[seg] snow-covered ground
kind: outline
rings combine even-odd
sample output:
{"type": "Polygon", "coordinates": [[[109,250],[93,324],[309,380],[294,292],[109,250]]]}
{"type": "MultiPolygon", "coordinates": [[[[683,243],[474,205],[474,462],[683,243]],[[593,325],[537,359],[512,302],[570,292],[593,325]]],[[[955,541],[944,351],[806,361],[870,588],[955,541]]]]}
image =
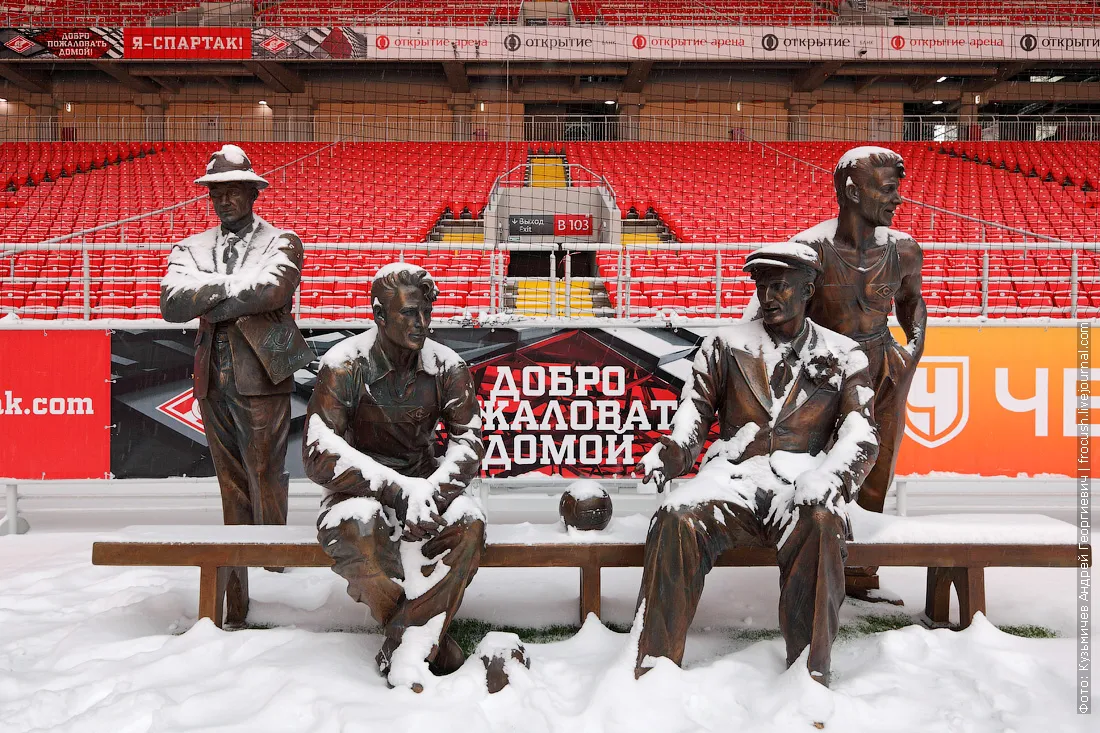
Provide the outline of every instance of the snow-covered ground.
{"type": "MultiPolygon", "coordinates": [[[[421,694],[387,689],[372,663],[381,640],[362,609],[345,595],[343,581],[326,569],[292,569],[282,575],[253,570],[250,625],[277,627],[223,632],[206,621],[196,623],[198,571],[194,569],[93,567],[89,561],[93,532],[35,531],[26,536],[0,537],[0,732],[53,731],[132,733],[151,731],[269,732],[478,731],[813,731],[815,722],[835,731],[1015,731],[1019,733],[1093,730],[1075,711],[1074,576],[1073,569],[991,569],[986,573],[990,621],[980,618],[966,632],[930,631],[917,627],[841,639],[833,650],[833,689],[820,688],[802,669],[784,670],[782,639],[750,641],[749,629],[777,629],[778,571],[769,568],[717,569],[711,574],[689,643],[684,671],[664,662],[638,682],[633,679],[630,639],[591,618],[573,639],[528,646],[531,670],[513,670],[511,687],[489,697],[481,666],[475,662],[421,694]],[[1026,639],[1002,633],[994,625],[1040,625],[1056,630],[1062,639],[1026,639]]],[[[468,591],[460,617],[529,627],[576,621],[576,570],[481,569],[468,591]]],[[[604,571],[604,617],[609,623],[630,624],[641,571],[625,569],[604,571]]],[[[922,569],[885,568],[883,584],[906,600],[905,613],[921,611],[926,577],[922,569]]],[[[843,621],[896,609],[846,603],[843,621]]]]}

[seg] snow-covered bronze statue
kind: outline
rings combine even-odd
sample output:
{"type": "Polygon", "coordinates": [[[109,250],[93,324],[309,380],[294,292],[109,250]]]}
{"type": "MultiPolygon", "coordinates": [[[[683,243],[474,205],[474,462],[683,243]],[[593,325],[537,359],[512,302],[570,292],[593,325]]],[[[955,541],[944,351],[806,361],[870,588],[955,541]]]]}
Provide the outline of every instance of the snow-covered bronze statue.
{"type": "Polygon", "coordinates": [[[427,338],[433,303],[439,292],[429,273],[421,268],[397,262],[378,270],[371,287],[376,327],[344,341],[325,354],[307,413],[303,453],[306,475],[325,489],[318,524],[319,543],[334,560],[334,570],[347,580],[349,596],[367,605],[384,628],[384,641],[375,661],[390,685],[422,690],[435,675],[449,674],[464,663],[462,650],[446,632],[477,569],[485,533],[483,512],[477,500],[464,492],[478,472],[483,454],[481,415],[470,370],[454,351],[427,338]],[[436,425],[442,419],[448,441],[442,457],[436,455],[436,425]]]}
{"type": "Polygon", "coordinates": [[[640,676],[661,656],[679,664],[707,574],[722,551],[739,546],[776,547],[781,581],[779,625],[786,642],[788,666],[809,646],[807,665],[815,680],[828,685],[831,646],[839,627],[839,611],[844,599],[844,563],[850,531],[846,511],[878,454],[867,360],[855,341],[819,326],[805,315],[821,265],[813,249],[800,243],[768,245],[748,255],[745,268],[755,280],[762,318],[723,328],[701,345],[672,423],[672,431],[642,459],[646,479],[659,485],[691,470],[714,420],[719,422],[719,438],[709,447],[697,476],[669,493],[650,525],[635,624],[641,624],[635,675],[640,676]]]}
{"type": "MultiPolygon", "coordinates": [[[[854,339],[867,357],[880,445],[879,456],[859,492],[859,505],[867,510],[881,513],[891,483],[904,430],[906,400],[915,370],[924,348],[927,312],[922,293],[922,250],[910,235],[889,228],[901,199],[898,187],[905,174],[902,157],[889,149],[862,146],[849,151],[840,159],[833,175],[840,216],[796,235],[792,240],[810,245],[818,254],[823,270],[806,312],[815,323],[854,339]],[[907,346],[898,345],[888,328],[888,317],[893,308],[907,339],[907,346]]],[[[876,568],[851,567],[846,569],[847,594],[869,600],[886,600],[874,591],[880,587],[876,568]]]]}
{"type": "MultiPolygon", "coordinates": [[[[275,228],[252,212],[258,193],[269,184],[255,172],[243,149],[227,144],[211,156],[204,175],[194,182],[206,187],[221,225],[185,239],[172,249],[161,288],[161,311],[165,321],[185,322],[198,318],[193,387],[222,495],[225,524],[286,524],[289,479],[284,466],[291,416],[292,374],[314,359],[291,314],[294,293],[299,284],[303,257],[302,243],[294,232],[275,228]]],[[[227,620],[243,622],[248,608],[247,569],[237,568],[227,574],[227,620]]]]}

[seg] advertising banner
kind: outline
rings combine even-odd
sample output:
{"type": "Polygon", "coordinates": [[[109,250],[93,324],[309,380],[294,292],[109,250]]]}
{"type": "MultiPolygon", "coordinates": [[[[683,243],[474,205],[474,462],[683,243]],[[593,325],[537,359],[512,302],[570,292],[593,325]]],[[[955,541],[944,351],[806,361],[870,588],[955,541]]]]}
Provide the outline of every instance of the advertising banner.
{"type": "MultiPolygon", "coordinates": [[[[484,475],[505,477],[532,474],[621,478],[633,476],[642,457],[668,427],[697,348],[714,328],[571,328],[437,328],[431,337],[455,350],[469,363],[478,387],[485,427],[484,475]]],[[[898,475],[944,472],[992,476],[1075,474],[1077,330],[1071,327],[935,327],[929,330],[926,352],[915,375],[906,412],[906,433],[898,464],[898,475]]],[[[111,447],[111,469],[118,477],[148,477],[213,475],[198,412],[191,394],[192,334],[172,331],[115,332],[112,338],[115,377],[111,408],[117,428],[111,447]]],[[[295,375],[288,471],[303,476],[299,449],[305,413],[317,370],[316,362],[295,375]]],[[[307,340],[319,356],[356,330],[309,330],[307,340]]],[[[1099,414],[1091,433],[1100,436],[1099,414]]],[[[1089,374],[1100,384],[1100,368],[1089,374]]]]}
{"type": "Polygon", "coordinates": [[[420,61],[596,61],[617,60],[732,61],[1094,61],[1100,59],[1100,28],[1092,26],[781,26],[545,26],[441,27],[397,26],[227,28],[223,27],[109,28],[0,28],[0,58],[55,58],[59,59],[118,58],[160,60],[186,59],[367,60],[420,61]]]}
{"type": "Polygon", "coordinates": [[[336,59],[472,61],[585,61],[610,60],[791,61],[845,60],[855,61],[994,61],[998,60],[1057,61],[1084,61],[1100,59],[1100,28],[1083,26],[1031,27],[940,26],[928,27],[879,26],[777,27],[731,25],[688,27],[660,26],[566,26],[405,27],[259,28],[252,34],[253,58],[288,59],[336,59]]]}
{"type": "Polygon", "coordinates": [[[251,28],[213,27],[142,27],[125,29],[125,59],[175,60],[186,59],[251,59],[251,28]]]}
{"type": "MultiPolygon", "coordinates": [[[[1077,360],[1078,330],[1072,327],[988,327],[947,327],[930,329],[925,353],[917,369],[908,399],[905,436],[897,467],[898,475],[943,472],[996,476],[1051,474],[1074,475],[1077,452],[1077,360]]],[[[1100,415],[1096,409],[1092,413],[1090,438],[1100,437],[1100,415]]],[[[1089,377],[1100,385],[1100,369],[1090,369],[1089,377]]],[[[1094,462],[1093,472],[1100,471],[1100,462],[1094,462]]]]}
{"type": "Polygon", "coordinates": [[[67,479],[106,478],[109,470],[111,415],[110,335],[103,331],[0,331],[0,478],[35,479],[67,479]]]}
{"type": "Polygon", "coordinates": [[[64,59],[75,60],[98,59],[118,59],[123,57],[123,30],[116,28],[26,28],[22,29],[2,28],[0,32],[0,59],[64,59]]]}

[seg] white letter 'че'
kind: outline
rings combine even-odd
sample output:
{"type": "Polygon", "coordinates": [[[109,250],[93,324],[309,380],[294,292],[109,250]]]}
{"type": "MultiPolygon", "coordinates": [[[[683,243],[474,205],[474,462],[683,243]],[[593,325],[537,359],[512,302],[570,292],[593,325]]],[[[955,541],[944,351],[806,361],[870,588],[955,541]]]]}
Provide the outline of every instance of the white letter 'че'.
{"type": "Polygon", "coordinates": [[[996,368],[995,373],[995,393],[998,404],[1010,411],[1018,413],[1035,412],[1035,437],[1044,437],[1048,435],[1049,409],[1048,368],[1035,368],[1035,392],[1033,397],[1021,399],[1014,397],[1010,392],[1007,368],[996,368]]]}

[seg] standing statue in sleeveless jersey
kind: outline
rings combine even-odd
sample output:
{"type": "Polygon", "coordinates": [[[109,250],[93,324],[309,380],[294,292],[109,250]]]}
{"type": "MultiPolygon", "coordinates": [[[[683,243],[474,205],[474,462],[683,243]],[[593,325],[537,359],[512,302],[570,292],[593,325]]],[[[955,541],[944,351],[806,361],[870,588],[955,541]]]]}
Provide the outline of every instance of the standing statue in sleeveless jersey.
{"type": "MultiPolygon", "coordinates": [[[[858,504],[869,511],[881,512],[894,474],[898,451],[904,431],[906,401],[915,369],[924,349],[927,311],[922,294],[922,251],[912,236],[889,228],[902,201],[898,188],[906,173],[901,155],[881,147],[858,147],[844,154],[833,173],[840,215],[796,235],[792,241],[808,244],[817,251],[823,270],[806,314],[816,323],[855,340],[867,356],[874,394],[873,413],[878,428],[879,450],[877,460],[864,481],[858,497],[858,504]],[[887,324],[892,309],[908,341],[904,347],[894,340],[887,324]]],[[[868,600],[888,600],[879,590],[877,568],[846,568],[847,595],[868,600]]]]}

